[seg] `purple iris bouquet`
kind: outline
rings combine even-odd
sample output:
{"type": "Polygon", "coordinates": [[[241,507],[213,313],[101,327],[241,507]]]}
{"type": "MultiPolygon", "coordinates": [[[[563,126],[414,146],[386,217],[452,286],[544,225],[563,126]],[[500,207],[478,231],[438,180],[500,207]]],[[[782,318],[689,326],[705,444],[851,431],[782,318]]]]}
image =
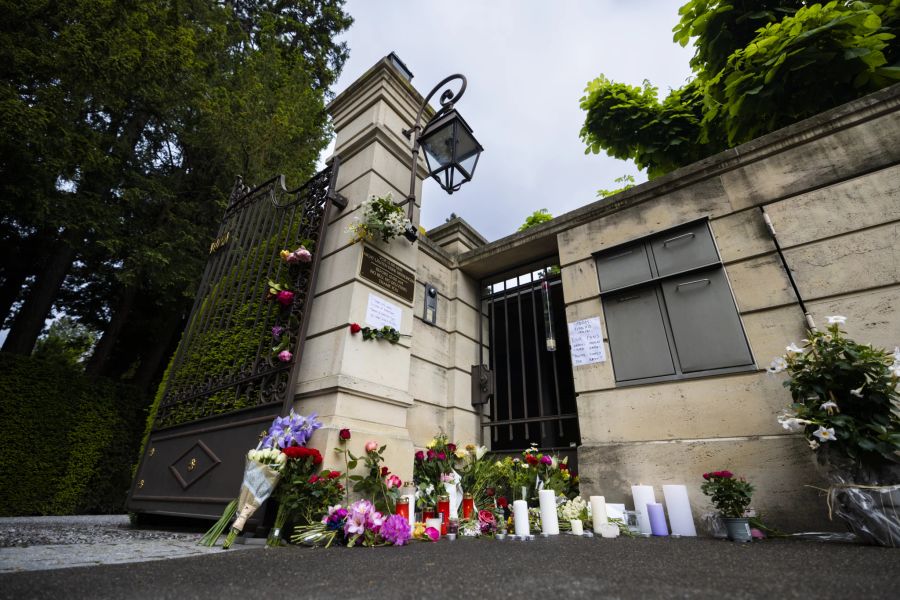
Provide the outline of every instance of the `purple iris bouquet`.
{"type": "Polygon", "coordinates": [[[307,417],[296,414],[292,409],[289,415],[284,417],[276,417],[262,443],[262,448],[278,448],[283,449],[290,446],[305,446],[313,432],[322,427],[322,422],[317,419],[317,413],[312,413],[307,417]]]}

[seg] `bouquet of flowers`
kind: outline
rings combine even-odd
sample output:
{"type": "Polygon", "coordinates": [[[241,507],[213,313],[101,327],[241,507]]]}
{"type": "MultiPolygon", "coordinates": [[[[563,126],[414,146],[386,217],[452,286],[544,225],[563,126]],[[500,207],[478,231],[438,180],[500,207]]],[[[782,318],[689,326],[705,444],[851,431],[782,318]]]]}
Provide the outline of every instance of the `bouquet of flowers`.
{"type": "Polygon", "coordinates": [[[571,529],[571,520],[581,520],[584,524],[588,525],[593,522],[589,516],[588,503],[579,495],[574,498],[566,501],[558,505],[557,508],[560,529],[565,530],[571,529]]]}
{"type": "Polygon", "coordinates": [[[409,219],[404,216],[403,209],[394,203],[391,192],[381,197],[373,195],[367,200],[363,201],[360,206],[361,217],[356,219],[356,222],[349,227],[349,232],[353,235],[352,241],[370,241],[379,236],[384,242],[388,242],[395,237],[406,234],[410,230],[415,231],[409,219]]]}
{"type": "Polygon", "coordinates": [[[399,499],[402,480],[396,474],[392,474],[387,466],[382,466],[383,456],[386,445],[379,446],[377,441],[369,441],[364,445],[365,455],[358,457],[348,450],[349,459],[348,471],[355,469],[359,461],[363,461],[368,471],[367,475],[349,475],[349,480],[354,482],[353,491],[373,498],[376,506],[380,510],[390,514],[394,512],[397,499],[399,499]]]}
{"type": "Polygon", "coordinates": [[[567,457],[560,460],[557,456],[542,453],[533,445],[522,453],[522,457],[508,457],[494,463],[494,476],[498,485],[506,490],[512,498],[521,498],[523,489],[525,494],[524,499],[534,499],[540,489],[549,489],[566,498],[575,498],[578,494],[578,477],[569,471],[567,457]]]}
{"type": "Polygon", "coordinates": [[[349,547],[357,545],[369,546],[390,545],[402,546],[412,538],[412,530],[406,517],[399,515],[393,515],[386,517],[378,511],[372,502],[363,499],[355,502],[344,508],[340,505],[331,506],[320,523],[296,527],[291,539],[296,543],[307,545],[324,545],[328,547],[336,541],[349,547]]]}
{"type": "Polygon", "coordinates": [[[455,483],[458,475],[454,469],[454,465],[457,460],[456,454],[458,450],[457,445],[449,441],[446,435],[442,433],[433,438],[426,446],[425,450],[416,451],[414,458],[414,483],[417,489],[417,501],[420,507],[436,505],[439,496],[446,493],[444,483],[455,483]]]}
{"type": "Polygon", "coordinates": [[[282,475],[282,468],[287,461],[287,457],[282,450],[292,446],[304,446],[313,432],[322,426],[315,413],[306,418],[297,414],[292,410],[288,416],[275,418],[266,436],[254,450],[250,450],[246,456],[244,474],[238,498],[228,505],[220,518],[201,539],[201,545],[213,546],[225,527],[237,513],[238,515],[227,536],[223,545],[224,549],[230,548],[236,537],[243,529],[246,522],[274,491],[282,475]]]}
{"type": "Polygon", "coordinates": [[[315,473],[323,458],[317,449],[298,446],[291,446],[283,449],[283,453],[288,459],[282,471],[282,480],[274,493],[278,503],[278,508],[272,532],[266,544],[270,546],[278,546],[281,542],[281,532],[289,520],[305,524],[311,522],[331,505],[340,502],[343,495],[343,487],[338,481],[342,474],[337,471],[323,470],[319,476],[315,473]]]}

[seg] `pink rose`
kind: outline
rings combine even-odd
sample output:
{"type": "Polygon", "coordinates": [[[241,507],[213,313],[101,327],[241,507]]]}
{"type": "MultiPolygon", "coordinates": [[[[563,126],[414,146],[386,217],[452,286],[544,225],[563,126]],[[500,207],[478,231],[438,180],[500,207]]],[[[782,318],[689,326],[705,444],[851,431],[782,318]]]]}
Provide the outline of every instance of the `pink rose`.
{"type": "Polygon", "coordinates": [[[291,352],[287,350],[284,350],[278,354],[278,359],[283,362],[289,362],[292,360],[293,356],[291,352]]]}
{"type": "Polygon", "coordinates": [[[300,262],[307,263],[311,261],[312,257],[310,252],[306,248],[301,246],[290,255],[300,262]]]}
{"type": "Polygon", "coordinates": [[[294,297],[294,292],[283,290],[277,293],[277,301],[284,306],[288,306],[292,304],[294,297]]]}
{"type": "Polygon", "coordinates": [[[402,481],[397,475],[393,474],[386,478],[386,485],[388,489],[397,488],[402,487],[402,481]]]}
{"type": "Polygon", "coordinates": [[[365,445],[365,451],[368,452],[376,452],[378,448],[378,442],[376,441],[368,441],[365,445]]]}

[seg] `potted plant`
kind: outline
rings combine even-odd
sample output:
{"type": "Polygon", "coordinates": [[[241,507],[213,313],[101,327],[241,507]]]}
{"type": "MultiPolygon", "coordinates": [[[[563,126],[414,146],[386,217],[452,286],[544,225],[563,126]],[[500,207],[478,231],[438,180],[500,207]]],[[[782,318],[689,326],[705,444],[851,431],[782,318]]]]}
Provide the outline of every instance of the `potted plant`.
{"type": "Polygon", "coordinates": [[[775,359],[769,369],[771,373],[786,372],[790,378],[783,384],[789,388],[794,402],[791,409],[777,417],[785,429],[802,433],[815,454],[818,465],[832,485],[829,491],[829,512],[838,514],[864,542],[894,546],[900,538],[900,523],[896,507],[900,506],[900,395],[897,388],[900,377],[900,349],[892,353],[850,340],[840,328],[847,320],[842,316],[829,316],[826,331],[811,331],[801,347],[791,344],[784,356],[775,359]]]}
{"type": "Polygon", "coordinates": [[[704,482],[701,486],[701,492],[710,497],[714,506],[719,513],[725,524],[729,540],[740,542],[750,542],[752,538],[748,519],[744,516],[746,510],[750,503],[753,490],[752,485],[743,478],[737,478],[728,470],[703,473],[704,482]]]}

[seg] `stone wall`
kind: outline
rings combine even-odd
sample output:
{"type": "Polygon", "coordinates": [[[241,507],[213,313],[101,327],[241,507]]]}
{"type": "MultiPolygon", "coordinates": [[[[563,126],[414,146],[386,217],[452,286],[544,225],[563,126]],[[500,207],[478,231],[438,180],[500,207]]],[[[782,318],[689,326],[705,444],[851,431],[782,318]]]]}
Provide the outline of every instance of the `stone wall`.
{"type": "Polygon", "coordinates": [[[824,324],[826,315],[847,315],[847,332],[859,341],[892,348],[900,341],[900,87],[894,87],[677,171],[611,199],[562,217],[579,223],[557,234],[568,320],[603,315],[593,252],[701,217],[709,217],[758,370],[754,372],[617,388],[610,362],[574,368],[582,441],[579,453],[583,494],[602,493],[617,500],[630,498],[629,485],[640,482],[659,485],[667,483],[688,483],[696,507],[707,505],[699,490],[699,475],[708,470],[727,468],[748,478],[758,488],[753,505],[777,525],[794,530],[828,527],[823,497],[809,486],[825,487],[814,469],[812,455],[802,438],[786,433],[775,420],[776,413],[790,404],[790,396],[782,386],[783,377],[766,374],[765,367],[791,343],[804,337],[805,319],[763,220],[760,206],[770,215],[787,262],[815,323],[824,324]],[[609,212],[591,220],[590,210],[609,212]]]}

